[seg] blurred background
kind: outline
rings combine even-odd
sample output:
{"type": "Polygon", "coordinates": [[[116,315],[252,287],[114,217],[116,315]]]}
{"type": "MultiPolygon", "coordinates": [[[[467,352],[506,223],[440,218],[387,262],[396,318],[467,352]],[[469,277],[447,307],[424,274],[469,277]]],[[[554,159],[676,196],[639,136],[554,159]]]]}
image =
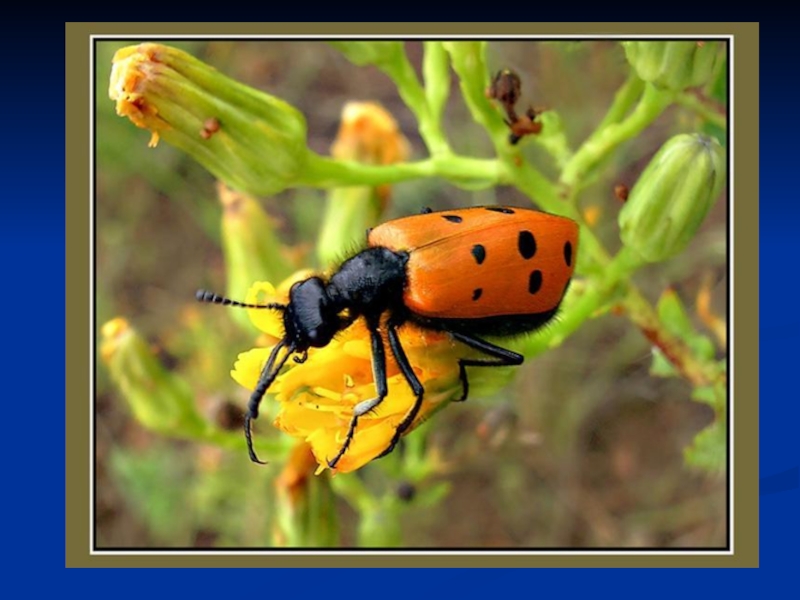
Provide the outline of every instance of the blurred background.
{"type": "MultiPolygon", "coordinates": [[[[425,443],[442,461],[438,474],[411,485],[400,469],[381,468],[378,460],[353,474],[377,497],[393,497],[406,508],[396,512],[405,547],[510,548],[722,547],[727,543],[726,474],[711,475],[684,466],[683,449],[714,418],[710,407],[690,400],[691,386],[682,379],[652,377],[650,344],[624,317],[608,314],[588,322],[558,348],[520,366],[510,384],[494,395],[448,406],[425,426],[425,443]]],[[[237,326],[228,310],[195,304],[194,291],[201,287],[225,291],[225,273],[220,236],[221,207],[213,177],[192,159],[166,144],[148,148],[149,134],[116,115],[107,89],[113,53],[132,42],[96,42],[96,314],[98,329],[111,318],[123,316],[167,367],[187,378],[203,416],[237,435],[248,394],[228,376],[237,353],[251,348],[255,334],[237,326]]],[[[189,547],[262,547],[276,543],[275,486],[283,465],[252,466],[243,448],[227,450],[150,432],[135,419],[98,355],[96,413],[96,543],[98,548],[189,547]]],[[[306,115],[310,148],[327,155],[339,127],[342,108],[350,100],[378,101],[396,118],[412,149],[411,161],[426,156],[413,119],[390,80],[374,67],[356,67],[324,42],[215,42],[173,43],[233,78],[288,101],[306,115]]],[[[571,146],[576,149],[601,119],[629,71],[622,48],[612,41],[569,42],[492,42],[489,57],[492,69],[513,68],[522,77],[522,104],[557,110],[571,146]]],[[[711,291],[711,312],[727,320],[726,203],[719,201],[686,253],[638,272],[635,281],[653,304],[670,287],[687,306],[698,330],[708,333],[694,309],[700,291],[711,291]]],[[[613,190],[618,183],[630,186],[655,152],[672,134],[697,130],[692,113],[672,107],[638,138],[625,144],[581,195],[581,208],[595,215],[597,234],[612,252],[620,246],[616,217],[621,205],[613,190]]],[[[297,189],[259,200],[278,230],[287,252],[278,258],[315,266],[313,247],[324,210],[325,190],[297,189]]],[[[434,178],[394,185],[385,218],[418,212],[423,205],[437,209],[478,204],[530,205],[516,189],[462,190],[434,178]]],[[[466,156],[491,157],[494,151],[484,131],[472,122],[454,79],[445,125],[455,151],[466,156]]],[[[352,504],[332,495],[341,546],[356,546],[361,524],[352,504]]],[[[558,174],[551,157],[534,144],[526,144],[525,155],[549,177],[558,174]]],[[[419,68],[423,45],[415,42],[405,44],[412,63],[419,68]]],[[[259,435],[279,437],[261,418],[259,435]]]]}

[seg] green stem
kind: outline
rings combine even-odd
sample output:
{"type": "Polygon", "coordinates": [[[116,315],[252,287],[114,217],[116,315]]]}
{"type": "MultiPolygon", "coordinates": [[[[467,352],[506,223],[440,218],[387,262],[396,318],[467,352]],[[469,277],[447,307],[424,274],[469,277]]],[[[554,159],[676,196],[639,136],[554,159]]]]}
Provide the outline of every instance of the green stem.
{"type": "Polygon", "coordinates": [[[431,154],[436,155],[453,153],[441,127],[442,116],[445,110],[450,90],[450,74],[449,59],[442,42],[438,41],[425,41],[422,67],[425,85],[425,92],[430,120],[427,131],[421,132],[431,154]]]}
{"type": "Polygon", "coordinates": [[[596,128],[596,130],[602,130],[612,124],[617,123],[623,119],[628,113],[636,101],[640,99],[645,88],[645,83],[633,70],[629,75],[627,79],[615,94],[612,104],[604,117],[596,128]]]}
{"type": "Polygon", "coordinates": [[[704,101],[695,94],[688,92],[680,93],[676,98],[676,103],[694,112],[699,116],[708,122],[724,130],[727,130],[727,119],[725,114],[719,112],[719,110],[713,106],[708,101],[704,101]]]}
{"type": "Polygon", "coordinates": [[[559,193],[555,185],[534,167],[527,162],[523,161],[518,166],[512,163],[503,162],[509,176],[510,182],[533,200],[545,211],[564,215],[573,218],[579,218],[578,210],[564,199],[559,193]]]}
{"type": "Polygon", "coordinates": [[[315,187],[327,187],[361,185],[376,185],[396,183],[413,179],[438,176],[446,179],[457,185],[478,189],[489,188],[503,183],[503,171],[496,159],[479,159],[457,156],[441,156],[410,163],[398,163],[391,165],[369,165],[352,161],[343,161],[309,153],[303,180],[299,184],[315,187]]]}
{"type": "Polygon", "coordinates": [[[441,129],[438,120],[433,117],[427,100],[425,91],[418,79],[416,73],[404,53],[402,59],[388,63],[382,67],[384,71],[394,82],[402,99],[417,118],[420,133],[431,155],[440,155],[449,153],[450,149],[441,129]]]}
{"type": "Polygon", "coordinates": [[[719,384],[724,381],[725,374],[715,362],[702,359],[696,355],[684,341],[672,333],[664,326],[653,308],[635,287],[631,287],[623,301],[623,305],[631,321],[639,327],[647,339],[662,351],[664,355],[682,375],[686,379],[696,387],[707,386],[713,384],[719,384]]]}
{"type": "Polygon", "coordinates": [[[545,210],[551,212],[577,218],[579,213],[564,202],[555,187],[543,174],[524,159],[518,146],[510,144],[508,140],[508,129],[500,112],[485,95],[485,85],[489,82],[481,77],[488,73],[483,54],[477,46],[470,52],[460,52],[458,48],[451,47],[450,52],[453,66],[459,77],[459,83],[463,98],[474,120],[485,128],[491,139],[503,170],[503,179],[516,186],[545,210]]]}
{"type": "Polygon", "coordinates": [[[361,511],[357,534],[358,546],[363,548],[402,547],[402,531],[399,519],[397,501],[391,497],[383,496],[371,510],[361,511]]]}
{"type": "Polygon", "coordinates": [[[508,146],[508,130],[500,113],[485,95],[485,87],[489,82],[488,68],[486,64],[484,55],[485,49],[482,44],[469,42],[452,42],[444,44],[451,56],[452,65],[459,78],[459,84],[463,98],[474,121],[482,126],[489,134],[494,144],[498,148],[508,146]],[[461,49],[455,46],[460,43],[461,49]]]}
{"type": "Polygon", "coordinates": [[[637,135],[653,122],[670,104],[674,98],[674,94],[670,92],[659,90],[648,83],[639,103],[631,115],[619,123],[612,123],[602,128],[596,129],[567,164],[561,175],[561,182],[569,188],[577,187],[582,180],[605,158],[619,145],[637,135]]]}
{"type": "Polygon", "coordinates": [[[331,486],[334,492],[339,496],[345,499],[350,506],[357,512],[362,513],[375,509],[377,501],[366,487],[361,479],[356,474],[343,474],[331,478],[331,486]]]}

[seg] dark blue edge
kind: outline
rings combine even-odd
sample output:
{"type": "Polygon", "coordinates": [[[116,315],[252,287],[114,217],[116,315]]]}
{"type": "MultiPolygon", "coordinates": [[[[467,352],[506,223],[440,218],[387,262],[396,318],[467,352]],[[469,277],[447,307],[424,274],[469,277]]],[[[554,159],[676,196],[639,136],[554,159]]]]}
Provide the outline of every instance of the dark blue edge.
{"type": "MultiPolygon", "coordinates": [[[[783,272],[783,262],[800,210],[787,176],[795,167],[791,143],[796,137],[795,120],[784,118],[796,108],[797,83],[784,75],[785,57],[791,54],[793,35],[773,24],[761,24],[761,135],[760,256],[761,390],[761,466],[763,495],[761,505],[762,569],[768,570],[771,584],[789,580],[796,555],[794,544],[798,534],[797,491],[798,448],[792,427],[797,423],[798,403],[789,395],[795,387],[792,371],[799,322],[785,307],[798,288],[797,280],[783,272]]],[[[10,202],[5,215],[4,257],[21,257],[19,241],[23,243],[25,260],[9,260],[5,279],[27,298],[25,312],[41,316],[32,320],[34,331],[22,330],[23,319],[10,319],[10,339],[15,339],[20,356],[39,356],[43,338],[65,349],[63,311],[52,319],[52,302],[43,294],[36,295],[45,276],[48,286],[64,288],[64,234],[63,175],[60,139],[52,144],[33,143],[29,123],[34,123],[47,137],[63,129],[59,119],[40,94],[14,108],[32,113],[6,122],[6,134],[15,144],[5,147],[12,164],[19,166],[6,191],[11,198],[30,198],[30,182],[37,184],[36,202],[10,202]],[[43,175],[51,170],[59,172],[51,177],[43,175]]],[[[54,488],[64,491],[64,479],[45,462],[19,459],[7,462],[8,480],[24,484],[26,492],[15,499],[24,510],[34,512],[35,518],[12,518],[8,526],[17,549],[12,560],[11,576],[35,583],[38,589],[88,589],[80,571],[70,573],[68,579],[42,577],[43,567],[64,568],[63,544],[44,542],[64,530],[63,511],[53,506],[54,488]],[[19,560],[34,555],[40,558],[34,561],[19,560]],[[46,465],[46,476],[36,465],[46,465]]],[[[605,592],[596,579],[615,578],[619,587],[605,588],[610,594],[665,575],[673,585],[714,581],[714,592],[742,591],[743,579],[757,576],[747,573],[684,570],[663,575],[649,570],[595,572],[590,576],[564,580],[559,571],[530,574],[508,572],[503,574],[503,586],[528,583],[535,577],[537,591],[605,592]]],[[[239,587],[218,571],[187,572],[187,577],[147,569],[141,582],[157,583],[164,594],[194,590],[230,592],[239,587]]],[[[485,594],[496,590],[491,572],[446,571],[438,579],[451,594],[462,591],[485,594]]],[[[29,54],[26,61],[7,63],[7,78],[30,82],[35,73],[28,68],[31,63],[42,64],[54,54],[49,44],[60,35],[42,35],[37,46],[41,60],[29,54]]],[[[383,583],[382,594],[397,588],[384,585],[395,572],[372,570],[352,572],[345,587],[348,596],[358,595],[370,582],[383,583]]],[[[31,381],[41,381],[41,362],[22,362],[18,377],[11,378],[12,398],[28,398],[31,381]]],[[[36,420],[35,428],[38,439],[54,440],[56,449],[64,443],[64,428],[50,414],[36,420]]],[[[126,587],[115,587],[115,594],[141,594],[137,580],[141,574],[109,571],[92,574],[94,584],[101,584],[106,577],[130,578],[126,587]]],[[[30,427],[19,427],[9,433],[15,448],[31,448],[30,427]]],[[[291,579],[292,571],[269,573],[271,590],[300,583],[291,579]]],[[[419,590],[435,579],[432,571],[414,570],[413,587],[419,590]]],[[[48,381],[63,381],[63,360],[47,366],[48,381]]],[[[321,570],[320,583],[330,578],[329,572],[321,570]]]]}

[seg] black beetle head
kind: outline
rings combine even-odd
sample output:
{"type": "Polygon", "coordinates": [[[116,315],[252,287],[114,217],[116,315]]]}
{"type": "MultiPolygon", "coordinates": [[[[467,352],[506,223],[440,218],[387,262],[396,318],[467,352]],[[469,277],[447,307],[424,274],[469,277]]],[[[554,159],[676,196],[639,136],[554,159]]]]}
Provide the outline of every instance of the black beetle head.
{"type": "Polygon", "coordinates": [[[290,291],[289,303],[284,313],[284,325],[286,333],[286,342],[297,351],[301,352],[311,347],[325,347],[343,327],[343,322],[339,315],[339,311],[328,295],[324,281],[318,277],[312,277],[294,284],[290,291]]]}

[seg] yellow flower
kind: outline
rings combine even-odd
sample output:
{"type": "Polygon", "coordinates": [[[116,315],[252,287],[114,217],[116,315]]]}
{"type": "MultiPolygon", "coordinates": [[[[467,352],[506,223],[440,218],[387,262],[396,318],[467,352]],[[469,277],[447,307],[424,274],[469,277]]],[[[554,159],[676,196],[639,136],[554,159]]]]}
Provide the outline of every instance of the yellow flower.
{"type": "Polygon", "coordinates": [[[346,104],[343,110],[340,127],[331,150],[332,156],[340,160],[351,160],[371,164],[387,165],[405,161],[410,153],[410,144],[401,132],[398,123],[390,113],[377,102],[357,102],[351,101],[346,104]]]}
{"type": "MultiPolygon", "coordinates": [[[[308,443],[319,466],[317,474],[328,468],[328,461],[335,457],[345,442],[355,405],[377,396],[372,372],[370,335],[362,319],[338,334],[326,347],[309,349],[307,360],[301,363],[290,360],[268,390],[282,405],[273,424],[279,429],[308,443]]],[[[425,389],[422,407],[406,434],[453,398],[460,397],[462,390],[458,375],[458,346],[447,334],[419,328],[412,324],[406,324],[398,330],[410,364],[425,389]]],[[[335,467],[337,472],[349,472],[359,468],[382,454],[389,446],[398,427],[414,404],[415,398],[391,354],[387,351],[387,378],[389,394],[376,409],[360,417],[352,442],[335,467]]],[[[272,310],[247,309],[254,324],[266,334],[270,344],[240,354],[231,375],[238,383],[251,390],[256,386],[261,370],[274,346],[283,336],[282,314],[272,310]]],[[[254,284],[247,296],[246,302],[287,302],[289,289],[293,283],[308,277],[308,272],[299,272],[275,289],[271,284],[264,282],[254,284]]]]}

